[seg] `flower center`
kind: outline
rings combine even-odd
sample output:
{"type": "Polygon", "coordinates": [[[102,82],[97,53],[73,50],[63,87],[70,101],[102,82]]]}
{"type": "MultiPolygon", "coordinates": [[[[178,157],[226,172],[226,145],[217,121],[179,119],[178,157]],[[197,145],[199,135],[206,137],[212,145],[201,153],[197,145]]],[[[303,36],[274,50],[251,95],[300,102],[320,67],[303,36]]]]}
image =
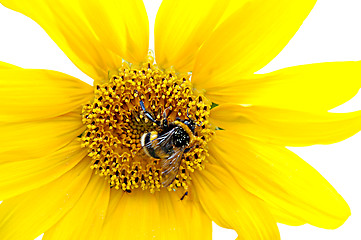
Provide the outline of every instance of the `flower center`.
{"type": "Polygon", "coordinates": [[[83,107],[82,114],[82,119],[87,128],[81,137],[83,147],[88,147],[88,155],[92,160],[92,168],[95,169],[95,173],[106,178],[111,187],[129,192],[133,189],[139,188],[153,192],[165,186],[169,190],[180,188],[187,190],[191,180],[190,173],[197,169],[203,169],[207,153],[207,144],[210,140],[213,133],[209,126],[208,120],[210,109],[210,103],[203,95],[193,92],[189,74],[183,75],[178,74],[171,70],[164,71],[158,68],[150,58],[150,61],[137,68],[126,63],[116,72],[111,74],[107,82],[95,86],[95,99],[83,107]]]}

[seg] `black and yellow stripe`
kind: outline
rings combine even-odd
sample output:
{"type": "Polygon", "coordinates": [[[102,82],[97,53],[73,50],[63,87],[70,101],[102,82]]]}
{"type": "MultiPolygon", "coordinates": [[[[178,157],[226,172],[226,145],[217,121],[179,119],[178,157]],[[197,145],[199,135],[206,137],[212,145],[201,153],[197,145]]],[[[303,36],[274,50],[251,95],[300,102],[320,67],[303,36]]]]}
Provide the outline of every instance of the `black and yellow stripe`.
{"type": "Polygon", "coordinates": [[[141,144],[143,147],[144,152],[149,156],[153,158],[160,159],[160,156],[158,156],[154,149],[155,149],[156,146],[158,142],[157,140],[158,134],[156,131],[152,131],[152,132],[145,133],[141,138],[141,144]],[[150,142],[151,144],[148,143],[150,142]]]}

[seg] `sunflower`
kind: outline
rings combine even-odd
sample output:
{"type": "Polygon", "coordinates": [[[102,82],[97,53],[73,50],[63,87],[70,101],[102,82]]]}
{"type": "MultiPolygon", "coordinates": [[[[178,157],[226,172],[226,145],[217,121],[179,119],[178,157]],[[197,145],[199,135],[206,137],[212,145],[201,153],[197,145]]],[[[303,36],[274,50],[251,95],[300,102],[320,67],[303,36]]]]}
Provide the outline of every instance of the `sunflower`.
{"type": "Polygon", "coordinates": [[[353,97],[360,87],[361,62],[346,62],[324,63],[292,67],[265,74],[255,74],[281,51],[296,32],[317,1],[305,0],[286,1],[282,0],[225,1],[164,0],[158,12],[155,25],[155,55],[148,50],[148,18],[142,1],[22,0],[0,0],[3,5],[28,16],[40,24],[62,50],[78,68],[95,81],[91,86],[71,76],[56,71],[33,69],[25,69],[1,62],[0,67],[0,117],[2,137],[0,179],[0,233],[1,239],[33,239],[45,232],[43,239],[212,239],[212,220],[222,227],[235,229],[240,239],[280,239],[277,222],[292,225],[310,224],[321,228],[334,229],[343,224],[350,214],[349,206],[336,191],[318,172],[284,146],[304,146],[338,142],[358,132],[361,125],[361,112],[333,113],[328,111],[353,97]]]}

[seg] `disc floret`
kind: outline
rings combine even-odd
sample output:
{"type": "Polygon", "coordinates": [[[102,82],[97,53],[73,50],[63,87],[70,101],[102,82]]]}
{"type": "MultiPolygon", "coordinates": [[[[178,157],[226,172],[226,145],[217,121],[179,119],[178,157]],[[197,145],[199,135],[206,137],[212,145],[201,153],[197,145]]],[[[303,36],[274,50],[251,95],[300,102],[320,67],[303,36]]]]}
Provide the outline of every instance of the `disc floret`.
{"type": "Polygon", "coordinates": [[[198,124],[194,133],[194,146],[188,151],[183,153],[179,172],[173,182],[168,186],[169,190],[176,189],[181,187],[187,189],[191,179],[189,174],[197,169],[203,169],[207,154],[207,144],[214,132],[209,126],[208,120],[210,108],[210,103],[203,95],[194,93],[190,79],[190,74],[181,75],[172,70],[162,70],[150,60],[139,67],[135,67],[125,62],[116,72],[110,74],[108,81],[95,85],[94,92],[94,100],[83,107],[82,118],[87,130],[81,135],[82,146],[88,148],[88,155],[92,161],[91,167],[95,170],[95,173],[105,177],[112,188],[119,189],[129,192],[134,189],[140,188],[144,190],[147,189],[153,192],[162,188],[162,171],[158,159],[144,159],[137,157],[137,153],[142,150],[140,140],[143,134],[152,131],[157,131],[159,127],[148,119],[141,110],[139,100],[143,101],[147,111],[152,113],[157,121],[161,121],[165,108],[169,112],[168,121],[174,121],[177,117],[181,119],[191,118],[198,124]]]}

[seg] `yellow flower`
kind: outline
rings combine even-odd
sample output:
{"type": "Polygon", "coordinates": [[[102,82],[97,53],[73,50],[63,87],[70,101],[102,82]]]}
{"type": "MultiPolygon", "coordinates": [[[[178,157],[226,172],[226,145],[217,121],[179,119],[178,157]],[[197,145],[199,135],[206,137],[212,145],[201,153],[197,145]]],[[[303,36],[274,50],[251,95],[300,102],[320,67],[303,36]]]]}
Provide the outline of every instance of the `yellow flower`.
{"type": "Polygon", "coordinates": [[[361,129],[361,112],[343,113],[331,113],[327,111],[354,97],[360,87],[361,62],[323,63],[293,67],[266,74],[255,74],[282,50],[298,29],[314,5],[316,0],[269,0],[235,1],[224,1],[164,0],[158,12],[155,27],[155,63],[152,54],[148,52],[148,20],[142,0],[95,1],[75,0],[0,0],[3,5],[27,15],[41,25],[75,65],[94,80],[94,88],[67,74],[48,70],[24,69],[0,62],[0,122],[2,137],[0,177],[0,231],[1,239],[32,239],[44,232],[45,239],[211,239],[211,220],[223,227],[235,229],[240,239],[280,239],[276,222],[292,225],[310,224],[329,229],[340,227],[350,214],[349,206],[330,184],[315,170],[285,147],[332,143],[343,140],[361,129]]]}

